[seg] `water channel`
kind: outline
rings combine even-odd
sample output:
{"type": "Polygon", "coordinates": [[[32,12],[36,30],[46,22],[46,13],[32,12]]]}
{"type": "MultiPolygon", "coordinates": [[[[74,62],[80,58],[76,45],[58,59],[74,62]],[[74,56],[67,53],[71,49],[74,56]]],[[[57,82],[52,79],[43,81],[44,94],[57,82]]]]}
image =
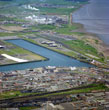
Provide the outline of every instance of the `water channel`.
{"type": "Polygon", "coordinates": [[[49,59],[50,60],[44,61],[36,62],[38,61],[31,62],[21,63],[9,65],[0,66],[0,71],[6,71],[21,70],[31,68],[43,67],[48,66],[56,66],[65,67],[63,66],[67,67],[71,66],[74,67],[72,66],[79,67],[93,67],[93,65],[87,63],[81,62],[79,61],[64,55],[48,49],[32,43],[21,39],[18,39],[14,40],[7,40],[7,42],[11,43],[27,50],[35,53],[45,57],[49,59]]]}

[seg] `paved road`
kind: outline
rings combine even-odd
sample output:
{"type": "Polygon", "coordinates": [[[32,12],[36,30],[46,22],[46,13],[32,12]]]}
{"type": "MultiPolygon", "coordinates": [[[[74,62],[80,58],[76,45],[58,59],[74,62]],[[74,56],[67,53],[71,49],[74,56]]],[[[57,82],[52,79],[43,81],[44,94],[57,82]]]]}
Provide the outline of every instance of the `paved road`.
{"type": "Polygon", "coordinates": [[[20,110],[17,108],[8,108],[5,110],[20,110]]]}

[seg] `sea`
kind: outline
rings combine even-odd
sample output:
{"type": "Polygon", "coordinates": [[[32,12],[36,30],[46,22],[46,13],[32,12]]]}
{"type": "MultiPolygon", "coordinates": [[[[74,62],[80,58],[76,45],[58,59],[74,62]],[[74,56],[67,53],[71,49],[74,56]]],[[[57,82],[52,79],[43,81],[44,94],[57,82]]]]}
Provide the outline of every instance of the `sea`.
{"type": "Polygon", "coordinates": [[[90,0],[89,3],[90,4],[85,5],[81,8],[75,12],[73,14],[73,22],[83,24],[84,27],[87,32],[93,33],[97,35],[108,47],[109,45],[109,0],[90,0]]]}

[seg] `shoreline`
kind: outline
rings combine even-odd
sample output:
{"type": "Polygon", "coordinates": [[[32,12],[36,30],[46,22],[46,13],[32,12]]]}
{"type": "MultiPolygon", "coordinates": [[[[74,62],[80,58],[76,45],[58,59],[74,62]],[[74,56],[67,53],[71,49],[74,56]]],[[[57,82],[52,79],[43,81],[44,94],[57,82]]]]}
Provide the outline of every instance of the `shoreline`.
{"type": "MultiPolygon", "coordinates": [[[[104,35],[104,32],[101,32],[101,34],[100,33],[98,33],[96,31],[95,32],[93,32],[93,29],[92,32],[90,31],[91,29],[86,29],[85,24],[86,26],[89,27],[87,26],[87,22],[81,21],[82,20],[76,21],[74,20],[75,17],[79,17],[79,14],[77,14],[76,16],[73,16],[73,15],[75,12],[80,13],[81,12],[82,13],[86,9],[86,10],[89,10],[88,12],[87,11],[83,13],[86,13],[86,17],[90,16],[90,13],[89,12],[90,12],[90,8],[92,8],[92,7],[89,7],[90,5],[93,1],[92,0],[89,0],[87,4],[83,5],[79,8],[73,12],[72,12],[72,22],[75,23],[82,25],[83,28],[85,33],[91,34],[94,35],[94,37],[97,37],[98,39],[102,41],[104,46],[108,47],[109,46],[109,44],[106,43],[105,40],[102,40],[102,38],[100,37],[104,35]],[[83,8],[83,10],[80,10],[81,8],[83,8]],[[87,7],[87,8],[84,9],[84,7],[87,7]],[[87,13],[89,14],[87,15],[87,13]],[[100,35],[102,35],[100,36],[100,35]],[[89,5],[89,6],[88,6],[89,5]],[[89,8],[88,7],[89,7],[89,8]],[[88,8],[88,9],[87,8],[88,8]],[[79,11],[80,10],[80,11],[79,11]],[[78,12],[77,11],[78,11],[78,12]],[[83,22],[83,23],[82,23],[83,22]]],[[[81,13],[82,17],[80,16],[80,18],[79,19],[86,19],[86,20],[89,19],[89,18],[85,18],[83,16],[81,13]]],[[[93,27],[97,29],[98,27],[97,28],[96,27],[93,27]]],[[[97,15],[99,18],[100,16],[97,15]]],[[[91,19],[93,20],[93,18],[90,18],[91,19]]],[[[94,18],[94,19],[97,19],[97,18],[94,18]]],[[[100,19],[102,19],[101,17],[100,19]]],[[[98,2],[99,3],[99,2],[98,2]]],[[[92,4],[93,5],[93,4],[92,4]]],[[[93,12],[92,12],[93,13],[93,12]]],[[[95,14],[95,13],[94,14],[95,14]]],[[[94,16],[95,17],[95,16],[94,16]]],[[[99,20],[99,19],[98,19],[99,20]]]]}
{"type": "Polygon", "coordinates": [[[98,39],[100,43],[100,45],[105,49],[102,50],[105,56],[108,57],[109,57],[109,51],[108,53],[109,49],[109,45],[104,42],[100,37],[99,34],[91,32],[88,32],[85,28],[84,24],[77,22],[76,23],[73,19],[73,16],[74,12],[78,11],[79,9],[89,4],[90,4],[91,0],[89,0],[87,4],[83,5],[79,8],[70,14],[72,14],[72,24],[74,24],[79,25],[79,29],[74,30],[71,32],[79,32],[84,33],[88,36],[93,37],[91,38],[98,39]]]}
{"type": "Polygon", "coordinates": [[[105,49],[102,50],[104,54],[104,55],[108,57],[109,53],[108,50],[109,52],[109,45],[106,45],[103,40],[101,40],[98,34],[87,32],[86,29],[85,29],[83,24],[79,23],[72,22],[73,24],[77,24],[81,26],[80,29],[78,29],[71,32],[77,32],[84,33],[88,36],[93,37],[91,38],[96,39],[100,42],[100,46],[101,46],[105,49]]]}

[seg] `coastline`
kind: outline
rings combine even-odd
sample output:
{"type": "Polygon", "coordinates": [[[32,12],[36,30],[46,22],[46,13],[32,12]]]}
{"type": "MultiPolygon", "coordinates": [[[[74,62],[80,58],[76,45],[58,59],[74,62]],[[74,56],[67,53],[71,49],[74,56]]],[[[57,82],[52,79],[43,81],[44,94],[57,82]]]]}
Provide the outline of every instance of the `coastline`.
{"type": "Polygon", "coordinates": [[[71,32],[76,32],[85,33],[87,36],[88,38],[89,36],[93,38],[91,39],[95,39],[99,41],[101,43],[97,45],[100,45],[97,47],[101,47],[101,49],[99,48],[102,53],[103,51],[104,56],[109,57],[109,45],[108,45],[101,39],[99,34],[93,32],[89,32],[85,27],[85,25],[80,22],[76,22],[74,19],[73,13],[74,15],[75,11],[77,14],[77,11],[89,4],[90,4],[90,2],[92,0],[88,0],[90,1],[88,3],[82,6],[73,12],[72,13],[72,24],[76,24],[79,25],[79,29],[73,31],[71,32]]]}
{"type": "Polygon", "coordinates": [[[109,25],[108,21],[109,17],[107,13],[108,13],[108,5],[107,5],[109,2],[109,1],[105,0],[104,1],[100,0],[89,0],[89,3],[85,5],[84,5],[80,8],[74,12],[72,16],[73,22],[83,24],[86,31],[86,32],[90,33],[94,34],[92,33],[96,34],[97,37],[99,37],[99,39],[103,41],[103,43],[107,46],[109,46],[109,36],[108,38],[109,30],[108,32],[109,25]]]}
{"type": "MultiPolygon", "coordinates": [[[[81,26],[81,28],[73,31],[71,32],[76,32],[85,33],[88,39],[89,36],[91,38],[99,41],[98,48],[96,47],[99,51],[99,52],[103,52],[103,53],[105,57],[109,57],[109,46],[104,43],[99,37],[98,35],[94,33],[90,33],[85,30],[87,29],[85,29],[83,24],[79,23],[72,22],[74,23],[72,24],[77,24],[81,26]]],[[[93,43],[92,44],[93,46],[93,43]]]]}

